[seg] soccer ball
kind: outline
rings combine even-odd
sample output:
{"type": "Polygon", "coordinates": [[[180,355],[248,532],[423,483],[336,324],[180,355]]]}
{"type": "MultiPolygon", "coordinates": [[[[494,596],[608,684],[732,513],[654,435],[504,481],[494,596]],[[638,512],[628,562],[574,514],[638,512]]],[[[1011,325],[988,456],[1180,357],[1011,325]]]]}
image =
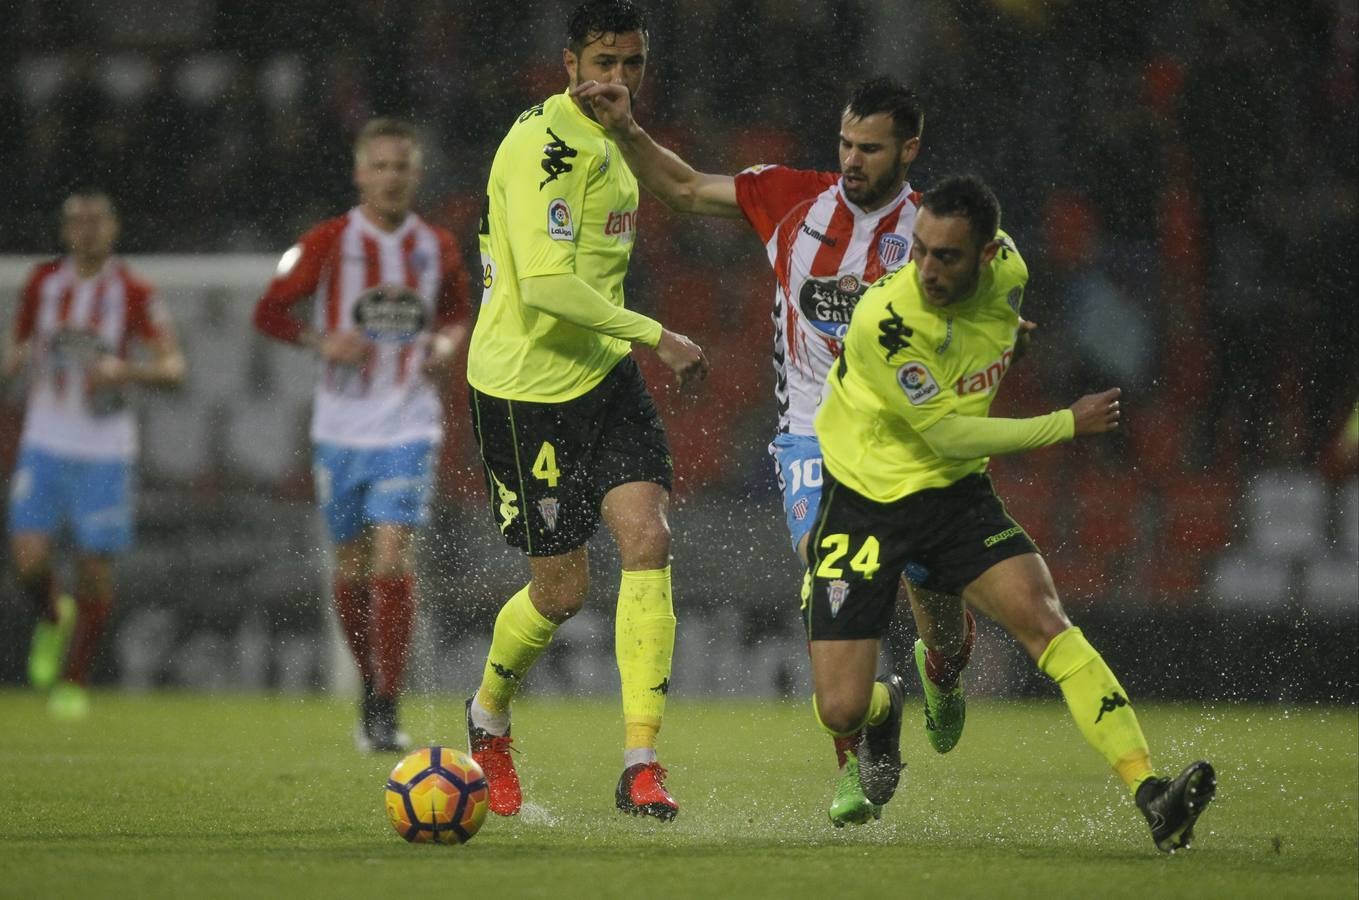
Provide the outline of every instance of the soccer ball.
{"type": "Polygon", "coordinates": [[[384,793],[388,817],[397,833],[410,842],[454,844],[465,843],[477,833],[486,818],[488,807],[488,785],[480,766],[464,752],[451,748],[434,746],[415,751],[400,761],[392,770],[387,780],[384,793]]]}

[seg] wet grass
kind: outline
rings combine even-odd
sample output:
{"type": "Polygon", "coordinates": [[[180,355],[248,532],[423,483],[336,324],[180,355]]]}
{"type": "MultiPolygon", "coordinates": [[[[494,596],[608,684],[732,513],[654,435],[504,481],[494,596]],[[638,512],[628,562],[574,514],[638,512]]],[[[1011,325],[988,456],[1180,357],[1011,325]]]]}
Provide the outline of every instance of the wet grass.
{"type": "MultiPolygon", "coordinates": [[[[621,816],[612,809],[622,729],[615,703],[524,700],[515,711],[526,807],[517,819],[491,819],[471,844],[454,848],[407,845],[391,831],[381,807],[381,786],[394,757],[360,755],[351,746],[352,704],[317,698],[98,694],[87,722],[53,724],[34,694],[0,691],[0,896],[253,897],[257,896],[726,897],[876,896],[1021,897],[1355,897],[1359,892],[1359,719],[1354,708],[1140,705],[1139,713],[1158,760],[1173,770],[1194,758],[1209,757],[1219,769],[1219,799],[1200,822],[1196,847],[1170,858],[1155,851],[1131,800],[1079,738],[1060,702],[974,702],[965,741],[948,757],[935,756],[910,719],[903,745],[910,765],[901,791],[878,824],[836,831],[824,819],[834,773],[829,741],[816,731],[806,704],[671,701],[661,753],[683,813],[671,825],[621,816]]],[[[461,744],[461,698],[417,696],[407,704],[407,725],[422,742],[461,744]]]]}

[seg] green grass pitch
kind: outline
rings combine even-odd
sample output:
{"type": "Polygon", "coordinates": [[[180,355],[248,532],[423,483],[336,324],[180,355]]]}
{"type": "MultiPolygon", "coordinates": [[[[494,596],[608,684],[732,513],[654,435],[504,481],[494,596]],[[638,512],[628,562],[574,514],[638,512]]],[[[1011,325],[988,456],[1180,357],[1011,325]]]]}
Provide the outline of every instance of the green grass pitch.
{"type": "MultiPolygon", "coordinates": [[[[931,752],[912,710],[902,743],[909,764],[901,790],[879,823],[835,831],[824,818],[835,772],[830,742],[816,730],[807,704],[671,700],[661,750],[682,814],[671,824],[622,816],[612,809],[622,728],[617,704],[527,698],[516,707],[516,733],[527,804],[517,819],[491,818],[466,847],[407,845],[389,828],[382,807],[382,784],[396,756],[360,755],[351,747],[352,703],[317,698],[96,694],[93,714],[79,725],[50,722],[36,694],[0,691],[0,897],[755,897],[914,896],[967,897],[1310,897],[1359,897],[1359,723],[1355,709],[1141,704],[1138,711],[1158,761],[1170,769],[1204,755],[1220,773],[1218,799],[1199,823],[1195,848],[1169,857],[1156,852],[1130,799],[1079,737],[1061,702],[973,702],[963,743],[947,757],[931,752]]],[[[461,697],[410,697],[406,725],[424,743],[464,744],[461,697]]]]}

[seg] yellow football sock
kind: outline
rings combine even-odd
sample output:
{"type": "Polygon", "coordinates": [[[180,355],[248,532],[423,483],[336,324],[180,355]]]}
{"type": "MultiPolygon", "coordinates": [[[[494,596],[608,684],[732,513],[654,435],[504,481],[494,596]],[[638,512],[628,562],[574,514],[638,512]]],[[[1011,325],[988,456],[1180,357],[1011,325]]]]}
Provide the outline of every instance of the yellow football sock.
{"type": "Polygon", "coordinates": [[[533,605],[527,585],[506,602],[497,616],[480,687],[478,691],[477,702],[486,711],[499,714],[508,710],[510,702],[530,668],[549,644],[558,626],[543,616],[533,605]]]}
{"type": "Polygon", "coordinates": [[[1038,668],[1059,685],[1078,728],[1087,742],[1102,755],[1120,778],[1133,792],[1147,778],[1153,775],[1148,746],[1126,693],[1102,658],[1084,637],[1080,629],[1073,626],[1055,637],[1038,660],[1038,668]]]}
{"type": "Polygon", "coordinates": [[[881,682],[875,682],[871,693],[868,710],[863,721],[847,731],[839,732],[827,726],[821,716],[816,696],[812,698],[814,713],[818,723],[825,731],[835,737],[845,737],[854,734],[866,726],[878,725],[886,719],[890,712],[891,705],[890,696],[886,685],[881,682]]]}
{"type": "Polygon", "coordinates": [[[676,624],[672,602],[671,571],[668,565],[663,570],[622,570],[616,613],[616,659],[620,675],[625,732],[625,749],[654,748],[663,715],[670,682],[676,624]]]}

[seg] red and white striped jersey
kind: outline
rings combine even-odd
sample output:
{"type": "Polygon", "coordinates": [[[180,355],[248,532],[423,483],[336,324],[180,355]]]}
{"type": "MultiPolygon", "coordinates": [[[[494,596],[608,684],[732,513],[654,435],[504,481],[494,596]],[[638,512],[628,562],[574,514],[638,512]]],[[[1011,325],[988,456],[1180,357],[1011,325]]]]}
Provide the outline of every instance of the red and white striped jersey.
{"type": "Polygon", "coordinates": [[[462,258],[451,234],[410,213],[401,226],[391,233],[378,229],[356,208],[344,215],[319,223],[282,256],[276,275],[255,309],[255,327],[274,338],[297,343],[305,326],[288,311],[296,303],[312,301],[311,326],[317,333],[361,331],[372,341],[368,359],[361,367],[320,362],[311,429],[313,441],[356,447],[387,447],[415,440],[442,439],[441,407],[436,390],[422,372],[432,333],[454,321],[467,307],[467,280],[462,258]]]}
{"type": "Polygon", "coordinates": [[[15,321],[14,340],[31,345],[32,377],[21,441],[68,457],[90,460],[133,460],[138,449],[135,418],[121,389],[90,390],[86,372],[101,355],[110,354],[126,359],[132,339],[158,339],[164,312],[151,286],[116,258],[110,258],[94,277],[80,279],[72,261],[67,257],[36,266],[23,289],[15,321]]]}
{"type": "Polygon", "coordinates": [[[735,176],[736,197],[745,216],[764,242],[776,280],[773,315],[775,335],[774,360],[780,431],[812,436],[813,421],[829,368],[839,354],[852,311],[863,293],[876,279],[908,263],[914,223],[921,196],[907,183],[888,204],[870,213],[857,208],[842,193],[839,173],[798,170],[776,165],[752,167],[735,176]]]}

